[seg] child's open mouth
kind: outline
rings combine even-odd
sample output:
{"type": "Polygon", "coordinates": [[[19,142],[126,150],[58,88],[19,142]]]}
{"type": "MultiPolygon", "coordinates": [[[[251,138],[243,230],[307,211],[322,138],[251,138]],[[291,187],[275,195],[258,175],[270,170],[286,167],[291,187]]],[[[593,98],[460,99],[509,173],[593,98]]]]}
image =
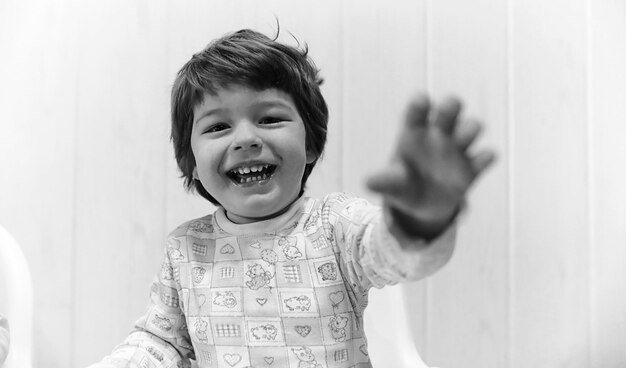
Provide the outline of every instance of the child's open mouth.
{"type": "Polygon", "coordinates": [[[261,182],[270,178],[276,169],[276,165],[268,164],[259,164],[261,165],[242,166],[235,169],[229,171],[226,175],[237,184],[244,184],[261,182]]]}

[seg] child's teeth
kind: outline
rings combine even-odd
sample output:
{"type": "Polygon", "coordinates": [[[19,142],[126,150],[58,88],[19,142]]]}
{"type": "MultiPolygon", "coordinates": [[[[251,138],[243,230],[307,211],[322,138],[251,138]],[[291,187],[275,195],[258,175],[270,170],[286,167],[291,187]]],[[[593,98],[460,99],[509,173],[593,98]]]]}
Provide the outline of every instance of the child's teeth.
{"type": "Polygon", "coordinates": [[[247,167],[243,166],[232,170],[233,173],[237,173],[242,176],[246,175],[247,177],[242,177],[238,179],[240,183],[247,183],[264,180],[269,177],[268,173],[264,172],[264,170],[268,170],[271,165],[267,164],[261,165],[255,165],[247,167]],[[258,173],[257,177],[249,175],[251,173],[258,173]]]}

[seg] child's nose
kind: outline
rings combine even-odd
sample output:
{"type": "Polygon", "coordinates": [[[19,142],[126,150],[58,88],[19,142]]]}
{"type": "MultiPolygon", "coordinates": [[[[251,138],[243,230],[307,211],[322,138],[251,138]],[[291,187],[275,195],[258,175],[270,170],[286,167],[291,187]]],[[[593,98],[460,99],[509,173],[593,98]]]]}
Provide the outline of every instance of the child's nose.
{"type": "Polygon", "coordinates": [[[256,148],[260,148],[262,145],[262,141],[256,131],[255,127],[251,124],[240,124],[236,129],[236,133],[233,142],[233,150],[246,150],[256,148]]]}

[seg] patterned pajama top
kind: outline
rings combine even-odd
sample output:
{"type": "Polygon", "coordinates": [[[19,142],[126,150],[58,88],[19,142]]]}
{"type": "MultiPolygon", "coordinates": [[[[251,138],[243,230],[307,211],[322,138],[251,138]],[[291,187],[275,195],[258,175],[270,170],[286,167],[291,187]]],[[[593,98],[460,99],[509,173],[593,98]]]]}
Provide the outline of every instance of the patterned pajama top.
{"type": "MultiPolygon", "coordinates": [[[[333,193],[322,199],[300,198],[285,214],[270,220],[248,224],[235,224],[229,221],[221,207],[213,214],[183,224],[169,235],[162,267],[151,289],[151,305],[146,315],[137,321],[136,328],[112,354],[91,368],[117,367],[139,367],[144,368],[189,367],[191,358],[199,368],[330,368],[371,367],[363,327],[363,310],[367,306],[368,289],[419,278],[418,261],[419,253],[401,249],[384,224],[381,209],[364,200],[341,193],[333,193]]],[[[436,242],[454,242],[453,228],[442,235],[436,242]]]]}

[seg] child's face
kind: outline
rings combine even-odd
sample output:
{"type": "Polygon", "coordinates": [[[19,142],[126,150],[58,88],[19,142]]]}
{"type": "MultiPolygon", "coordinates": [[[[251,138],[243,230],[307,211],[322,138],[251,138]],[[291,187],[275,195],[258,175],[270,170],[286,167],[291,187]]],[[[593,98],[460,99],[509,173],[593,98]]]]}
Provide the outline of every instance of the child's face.
{"type": "Polygon", "coordinates": [[[218,90],[217,96],[205,93],[203,102],[194,108],[194,119],[191,137],[191,145],[196,163],[194,174],[201,182],[204,187],[225,209],[230,220],[239,223],[253,222],[276,216],[286,209],[298,197],[305,165],[314,161],[315,156],[306,152],[304,124],[290,95],[277,89],[269,89],[260,91],[237,85],[233,85],[228,88],[218,90]]]}

